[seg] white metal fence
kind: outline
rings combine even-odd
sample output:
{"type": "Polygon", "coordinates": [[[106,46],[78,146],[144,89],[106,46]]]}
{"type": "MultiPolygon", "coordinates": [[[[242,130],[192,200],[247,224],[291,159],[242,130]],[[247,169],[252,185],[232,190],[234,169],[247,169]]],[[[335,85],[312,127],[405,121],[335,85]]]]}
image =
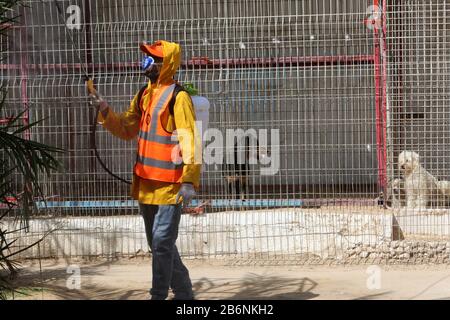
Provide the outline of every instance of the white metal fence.
{"type": "MultiPolygon", "coordinates": [[[[21,24],[12,28],[9,40],[1,45],[9,51],[1,65],[3,81],[8,82],[10,113],[29,107],[24,120],[48,119],[27,135],[33,138],[68,150],[61,158],[66,169],[44,181],[48,207],[38,209],[29,237],[37,236],[51,226],[59,228],[48,239],[43,255],[78,255],[133,254],[146,246],[136,203],[128,199],[128,186],[108,175],[97,163],[92,150],[90,136],[93,112],[88,106],[82,68],[94,77],[97,88],[116,111],[124,110],[145,80],[139,71],[139,41],[165,39],[180,43],[183,50],[183,62],[177,77],[181,82],[192,82],[211,103],[209,127],[218,129],[226,137],[227,130],[277,130],[279,141],[263,152],[280,162],[274,174],[261,176],[261,169],[269,164],[205,164],[198,201],[210,200],[206,215],[199,217],[183,216],[179,242],[181,254],[192,256],[229,256],[270,258],[283,256],[301,256],[321,258],[342,258],[354,256],[355,247],[372,246],[395,239],[448,239],[450,226],[445,181],[450,179],[450,99],[450,1],[427,0],[387,1],[347,0],[343,1],[301,0],[206,1],[202,0],[158,1],[92,1],[70,0],[58,1],[63,9],[64,22],[54,1],[31,1],[22,10],[21,24]],[[405,150],[420,154],[420,163],[436,180],[436,190],[419,182],[418,196],[428,198],[426,207],[406,207],[411,188],[398,164],[398,155],[405,150]]],[[[130,179],[136,144],[119,141],[100,128],[96,138],[100,154],[111,170],[125,178],[130,179]]],[[[219,150],[223,155],[236,152],[235,141],[219,150]]]]}

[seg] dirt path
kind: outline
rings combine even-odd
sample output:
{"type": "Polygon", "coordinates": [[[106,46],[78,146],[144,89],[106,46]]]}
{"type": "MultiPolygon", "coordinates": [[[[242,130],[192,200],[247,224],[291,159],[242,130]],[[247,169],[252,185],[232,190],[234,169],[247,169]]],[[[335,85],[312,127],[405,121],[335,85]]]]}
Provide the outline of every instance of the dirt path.
{"type": "MultiPolygon", "coordinates": [[[[450,266],[386,266],[367,268],[370,266],[335,266],[331,267],[321,266],[226,266],[223,261],[207,260],[209,261],[187,261],[197,299],[450,299],[450,266]]],[[[39,271],[39,265],[35,263],[26,265],[22,271],[19,280],[15,283],[26,295],[16,295],[15,299],[148,299],[148,289],[151,279],[151,260],[146,258],[129,260],[107,261],[89,263],[71,262],[80,272],[80,278],[73,277],[76,272],[67,273],[67,263],[45,261],[42,265],[42,275],[39,271]],[[77,286],[80,279],[80,289],[69,289],[77,286]]]]}

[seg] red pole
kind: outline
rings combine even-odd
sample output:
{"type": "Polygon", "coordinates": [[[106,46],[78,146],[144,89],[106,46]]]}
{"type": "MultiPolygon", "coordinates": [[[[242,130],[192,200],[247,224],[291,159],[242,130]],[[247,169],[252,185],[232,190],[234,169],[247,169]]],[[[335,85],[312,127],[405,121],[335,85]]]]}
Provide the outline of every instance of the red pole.
{"type": "Polygon", "coordinates": [[[386,128],[387,120],[387,44],[386,42],[387,26],[386,14],[387,10],[387,0],[383,0],[382,19],[381,49],[382,65],[382,74],[383,78],[382,83],[382,123],[383,127],[382,138],[383,139],[382,158],[383,175],[381,187],[384,189],[387,187],[387,126],[386,128]]]}
{"type": "MultiPolygon", "coordinates": [[[[28,72],[27,65],[27,51],[28,47],[27,38],[27,27],[26,14],[25,10],[22,5],[20,8],[20,15],[23,20],[23,24],[20,30],[20,66],[21,88],[21,101],[23,108],[25,112],[22,117],[25,126],[29,125],[29,107],[27,89],[28,72]]],[[[29,207],[31,201],[33,196],[33,190],[31,181],[25,179],[24,184],[24,193],[21,200],[23,204],[23,208],[29,207]]],[[[29,128],[24,131],[24,139],[30,140],[31,136],[29,128]]],[[[24,228],[27,233],[29,230],[28,220],[26,218],[24,221],[24,228]]],[[[25,219],[28,213],[29,212],[25,211],[24,212],[25,219]]]]}
{"type": "MultiPolygon", "coordinates": [[[[27,54],[26,49],[27,51],[26,20],[26,15],[25,11],[23,7],[21,7],[21,16],[23,20],[23,26],[19,29],[20,35],[20,49],[21,53],[20,58],[20,66],[21,88],[21,102],[23,109],[27,111],[23,115],[22,119],[25,126],[29,124],[29,116],[27,88],[28,73],[27,66],[27,54]]],[[[28,129],[24,133],[24,138],[30,140],[30,133],[28,129]]]]}
{"type": "MultiPolygon", "coordinates": [[[[233,68],[252,67],[256,64],[262,67],[297,66],[305,67],[306,66],[339,65],[374,64],[374,55],[354,55],[352,56],[320,56],[298,57],[256,58],[218,59],[210,59],[207,57],[193,57],[181,63],[181,69],[210,68],[233,68]]],[[[119,73],[121,72],[134,71],[139,72],[140,68],[140,63],[134,62],[123,62],[119,63],[111,63],[105,64],[95,63],[86,63],[89,72],[97,72],[114,71],[119,73]]],[[[27,70],[32,70],[41,73],[53,71],[56,72],[60,70],[65,72],[69,71],[76,72],[81,72],[83,68],[82,64],[76,63],[69,64],[26,64],[27,70]]],[[[20,65],[10,64],[0,64],[0,70],[13,70],[20,69],[20,65]]]]}
{"type": "MultiPolygon", "coordinates": [[[[376,22],[374,24],[374,43],[375,89],[376,124],[377,159],[379,168],[378,173],[378,182],[380,187],[384,189],[386,185],[386,147],[385,143],[386,131],[385,122],[386,118],[386,114],[385,110],[386,106],[385,95],[386,84],[384,76],[384,70],[382,63],[381,54],[385,55],[385,46],[381,47],[379,42],[384,43],[380,38],[380,31],[376,22]]],[[[374,0],[374,8],[379,11],[379,0],[374,0]]],[[[380,18],[377,11],[377,19],[381,19],[380,18]]],[[[383,21],[383,29],[385,23],[383,21]]],[[[382,62],[385,62],[384,58],[382,62]]]]}

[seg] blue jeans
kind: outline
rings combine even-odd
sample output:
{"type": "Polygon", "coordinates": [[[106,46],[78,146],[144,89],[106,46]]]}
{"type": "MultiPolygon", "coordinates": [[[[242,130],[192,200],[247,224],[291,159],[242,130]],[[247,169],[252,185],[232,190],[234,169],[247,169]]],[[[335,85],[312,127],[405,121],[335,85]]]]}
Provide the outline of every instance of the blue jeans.
{"type": "Polygon", "coordinates": [[[152,252],[152,287],[150,291],[152,299],[163,300],[168,296],[169,287],[172,288],[175,298],[184,300],[193,299],[192,283],[190,279],[188,270],[182,262],[177,248],[175,244],[178,234],[178,228],[181,216],[181,205],[150,205],[140,204],[140,211],[144,221],[147,240],[152,252]]]}

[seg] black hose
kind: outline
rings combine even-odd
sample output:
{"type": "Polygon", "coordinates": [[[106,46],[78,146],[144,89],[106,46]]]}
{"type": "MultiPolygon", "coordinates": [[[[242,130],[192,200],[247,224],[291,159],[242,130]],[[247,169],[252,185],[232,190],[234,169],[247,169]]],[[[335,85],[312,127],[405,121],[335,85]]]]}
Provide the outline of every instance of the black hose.
{"type": "Polygon", "coordinates": [[[96,132],[98,121],[98,115],[100,107],[99,105],[96,110],[96,113],[94,117],[94,122],[92,123],[91,136],[91,147],[94,151],[96,157],[102,168],[109,174],[115,178],[127,184],[131,184],[131,182],[122,178],[111,171],[106,165],[101,158],[98,151],[96,144],[96,132]]]}

